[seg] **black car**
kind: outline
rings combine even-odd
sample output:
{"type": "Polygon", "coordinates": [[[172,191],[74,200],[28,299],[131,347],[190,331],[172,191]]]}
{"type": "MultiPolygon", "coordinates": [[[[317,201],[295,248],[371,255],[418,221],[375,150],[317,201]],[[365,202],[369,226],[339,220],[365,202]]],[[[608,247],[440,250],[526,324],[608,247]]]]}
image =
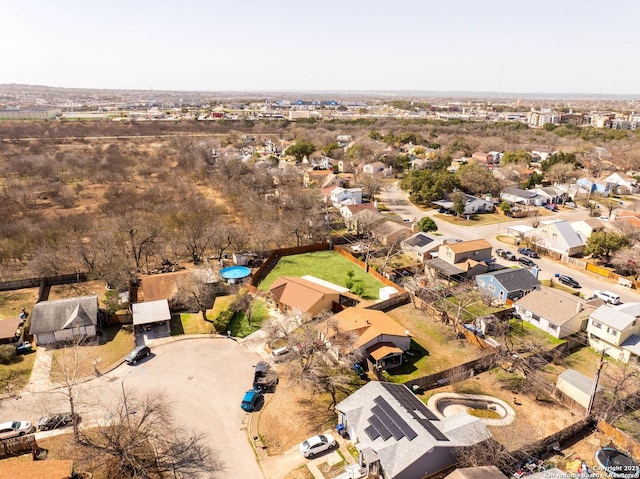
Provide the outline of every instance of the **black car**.
{"type": "Polygon", "coordinates": [[[39,419],[37,425],[37,430],[43,431],[66,427],[72,425],[75,419],[76,423],[79,422],[80,418],[77,414],[72,415],[71,413],[59,413],[48,416],[44,416],[39,419]]]}
{"type": "Polygon", "coordinates": [[[524,257],[520,257],[518,261],[523,265],[529,268],[535,267],[537,266],[530,258],[523,256],[524,257]]]}
{"type": "Polygon", "coordinates": [[[561,275],[560,274],[557,278],[559,282],[563,284],[564,285],[574,288],[581,288],[581,286],[576,280],[569,276],[561,275]]]}
{"type": "Polygon", "coordinates": [[[137,363],[141,359],[148,356],[150,353],[150,349],[147,345],[142,345],[137,347],[132,351],[125,357],[125,362],[132,365],[137,363]]]}
{"type": "Polygon", "coordinates": [[[273,389],[277,383],[278,380],[276,372],[270,367],[269,362],[261,361],[256,364],[254,373],[253,388],[261,393],[267,392],[273,389]]]}

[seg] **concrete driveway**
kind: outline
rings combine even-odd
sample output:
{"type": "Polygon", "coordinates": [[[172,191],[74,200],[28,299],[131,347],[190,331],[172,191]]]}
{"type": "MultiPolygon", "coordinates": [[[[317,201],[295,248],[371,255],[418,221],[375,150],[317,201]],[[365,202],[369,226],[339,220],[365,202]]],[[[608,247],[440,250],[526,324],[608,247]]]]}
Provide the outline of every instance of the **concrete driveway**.
{"type": "MultiPolygon", "coordinates": [[[[203,433],[224,467],[218,478],[261,478],[262,473],[247,435],[247,426],[249,415],[240,409],[240,403],[244,392],[251,387],[253,375],[253,365],[260,359],[259,355],[248,350],[234,340],[206,336],[201,339],[191,339],[173,342],[152,348],[152,355],[135,366],[122,365],[101,377],[86,382],[77,386],[77,410],[83,419],[80,426],[85,427],[105,419],[103,409],[97,405],[121,400],[124,389],[128,397],[149,392],[162,391],[173,404],[173,412],[178,423],[185,428],[203,433]]],[[[0,421],[17,420],[27,420],[36,422],[43,414],[70,409],[64,395],[55,391],[24,393],[19,400],[5,400],[0,402],[0,421]]]]}

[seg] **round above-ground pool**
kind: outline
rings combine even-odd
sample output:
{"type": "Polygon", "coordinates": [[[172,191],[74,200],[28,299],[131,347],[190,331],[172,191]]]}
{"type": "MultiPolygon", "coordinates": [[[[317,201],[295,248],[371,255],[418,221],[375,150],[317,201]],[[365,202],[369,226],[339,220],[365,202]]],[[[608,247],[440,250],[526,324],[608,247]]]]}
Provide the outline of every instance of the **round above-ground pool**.
{"type": "Polygon", "coordinates": [[[479,418],[487,425],[500,426],[509,424],[515,420],[515,412],[507,403],[495,397],[484,395],[461,394],[453,393],[437,393],[428,400],[428,406],[440,416],[445,417],[460,413],[468,413],[468,409],[475,409],[493,411],[499,418],[479,418]]]}
{"type": "Polygon", "coordinates": [[[618,449],[606,447],[598,450],[595,455],[595,459],[603,470],[612,478],[621,478],[630,479],[640,477],[640,468],[632,458],[623,452],[616,450],[618,449]]]}
{"type": "Polygon", "coordinates": [[[251,275],[251,271],[250,268],[243,266],[230,266],[228,267],[222,268],[219,272],[220,277],[230,282],[234,282],[245,278],[251,275]]]}

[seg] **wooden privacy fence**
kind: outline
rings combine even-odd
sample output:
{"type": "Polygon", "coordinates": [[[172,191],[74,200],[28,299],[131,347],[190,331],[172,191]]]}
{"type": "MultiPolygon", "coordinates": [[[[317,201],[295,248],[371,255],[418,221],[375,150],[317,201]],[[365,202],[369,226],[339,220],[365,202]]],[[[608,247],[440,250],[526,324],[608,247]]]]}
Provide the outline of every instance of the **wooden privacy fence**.
{"type": "Polygon", "coordinates": [[[32,435],[26,435],[0,441],[0,458],[2,458],[21,455],[39,449],[35,437],[32,435]]]}
{"type": "Polygon", "coordinates": [[[631,453],[632,456],[636,458],[640,458],[640,443],[628,435],[613,426],[602,420],[598,420],[597,427],[599,431],[600,431],[613,441],[616,445],[625,451],[631,453]]]}
{"type": "Polygon", "coordinates": [[[479,373],[486,371],[494,367],[497,352],[445,370],[405,382],[404,384],[411,389],[416,386],[423,390],[428,390],[437,388],[447,384],[472,377],[479,373]]]}

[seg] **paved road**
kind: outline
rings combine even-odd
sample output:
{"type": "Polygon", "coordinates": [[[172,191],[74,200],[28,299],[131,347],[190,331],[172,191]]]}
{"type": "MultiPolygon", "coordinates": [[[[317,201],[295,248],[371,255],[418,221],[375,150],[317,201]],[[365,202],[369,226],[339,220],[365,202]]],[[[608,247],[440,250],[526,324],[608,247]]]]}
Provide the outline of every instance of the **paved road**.
{"type": "MultiPolygon", "coordinates": [[[[597,275],[581,270],[577,270],[564,263],[545,258],[533,260],[541,267],[540,279],[550,279],[557,273],[574,277],[583,287],[581,291],[588,297],[596,289],[613,291],[620,295],[623,302],[640,301],[640,294],[635,290],[631,290],[597,275]]],[[[529,224],[531,219],[520,219],[507,222],[481,226],[458,226],[434,217],[438,226],[438,231],[447,237],[457,238],[465,240],[484,238],[490,242],[494,248],[510,249],[518,256],[516,249],[505,244],[496,239],[497,235],[506,234],[508,226],[529,224]]],[[[417,221],[426,216],[432,217],[436,214],[436,210],[430,209],[421,209],[410,202],[406,194],[399,189],[397,181],[384,190],[380,195],[382,200],[391,212],[401,217],[417,221]]],[[[589,214],[588,210],[583,208],[575,210],[567,210],[543,218],[554,219],[566,219],[570,221],[576,221],[588,218],[589,214]]]]}
{"type": "MultiPolygon", "coordinates": [[[[248,350],[233,340],[207,338],[174,342],[153,348],[153,356],[135,366],[123,365],[98,379],[94,379],[78,386],[78,410],[85,426],[105,419],[104,408],[98,405],[121,399],[123,386],[128,397],[138,394],[162,391],[171,401],[174,406],[173,412],[180,425],[188,429],[201,432],[208,436],[208,442],[225,466],[220,478],[261,478],[262,474],[247,436],[247,423],[249,415],[242,411],[239,406],[243,393],[251,386],[254,364],[260,359],[259,355],[248,350]]],[[[58,392],[40,392],[36,393],[24,393],[19,400],[8,399],[0,402],[0,421],[13,420],[29,420],[35,423],[41,415],[55,411],[69,410],[65,397],[58,392]]]]}

